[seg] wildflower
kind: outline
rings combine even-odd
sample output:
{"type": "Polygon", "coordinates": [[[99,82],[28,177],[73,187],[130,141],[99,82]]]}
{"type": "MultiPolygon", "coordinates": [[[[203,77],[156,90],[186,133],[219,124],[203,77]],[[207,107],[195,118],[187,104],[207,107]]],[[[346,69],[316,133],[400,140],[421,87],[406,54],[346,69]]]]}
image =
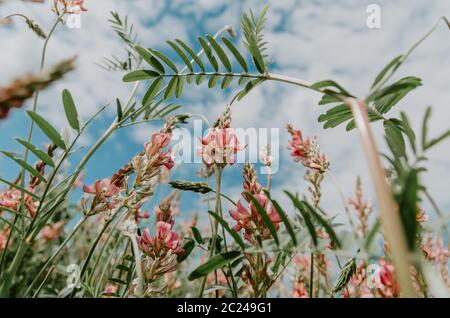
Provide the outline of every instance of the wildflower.
{"type": "Polygon", "coordinates": [[[292,298],[309,298],[309,293],[306,284],[303,282],[295,282],[293,291],[292,296],[292,298]]]}
{"type": "MultiPolygon", "coordinates": [[[[5,192],[0,194],[0,206],[16,211],[19,211],[22,198],[22,192],[16,189],[10,189],[5,192]]],[[[32,196],[26,193],[23,194],[25,207],[31,216],[34,217],[37,211],[40,202],[34,200],[32,196]]]]}
{"type": "Polygon", "coordinates": [[[138,244],[141,250],[147,255],[154,259],[160,257],[164,257],[168,252],[178,255],[185,253],[181,245],[181,240],[180,236],[176,232],[172,230],[172,225],[161,221],[158,221],[156,225],[156,235],[152,237],[148,229],[145,229],[142,235],[138,239],[138,244]]]}
{"type": "Polygon", "coordinates": [[[105,198],[109,198],[119,193],[120,192],[120,188],[111,183],[110,179],[106,178],[101,180],[96,180],[96,182],[91,186],[83,186],[83,191],[86,193],[97,195],[101,196],[105,198]]]}
{"type": "Polygon", "coordinates": [[[243,187],[245,191],[250,193],[254,195],[261,193],[262,189],[262,185],[258,183],[255,169],[253,167],[250,163],[246,163],[244,167],[243,174],[243,187]]]}
{"type": "Polygon", "coordinates": [[[59,6],[61,5],[65,11],[66,10],[68,13],[79,14],[81,10],[83,12],[84,12],[88,11],[84,5],[84,0],[54,0],[54,6],[53,8],[55,12],[59,15],[60,15],[60,11],[59,6]]]}
{"type": "MultiPolygon", "coordinates": [[[[163,132],[159,132],[152,135],[150,142],[144,144],[145,153],[147,157],[148,162],[157,167],[164,166],[169,169],[173,168],[174,163],[171,154],[170,150],[163,152],[163,148],[169,144],[171,137],[171,133],[163,132]]],[[[145,162],[145,159],[138,159],[141,163],[145,162]]]]}
{"type": "Polygon", "coordinates": [[[102,298],[111,298],[113,297],[112,294],[116,294],[118,290],[118,286],[119,285],[115,284],[108,283],[105,287],[105,288],[102,294],[102,298]]]}
{"type": "Polygon", "coordinates": [[[423,250],[426,258],[431,261],[440,262],[446,262],[450,256],[450,252],[448,248],[444,244],[442,240],[439,235],[434,235],[434,241],[432,235],[427,235],[424,243],[422,246],[422,250],[423,250]]]}
{"type": "Polygon", "coordinates": [[[386,261],[386,260],[382,258],[379,263],[380,264],[379,275],[381,286],[376,286],[377,290],[381,297],[386,298],[393,298],[398,297],[398,286],[394,274],[394,266],[386,261]]]}
{"type": "Polygon", "coordinates": [[[420,223],[423,223],[429,220],[429,216],[424,210],[420,209],[419,209],[416,215],[416,221],[420,223]]]}
{"type": "Polygon", "coordinates": [[[427,260],[437,263],[442,278],[445,283],[450,287],[450,281],[448,269],[448,261],[450,254],[449,247],[444,244],[444,243],[437,233],[434,237],[434,241],[431,234],[429,234],[424,238],[424,242],[422,245],[422,249],[424,253],[427,260]]]}
{"type": "Polygon", "coordinates": [[[309,287],[308,289],[309,282],[310,260],[309,255],[308,257],[303,255],[298,255],[294,258],[293,263],[297,272],[295,276],[295,279],[293,283],[292,298],[309,298],[309,287]]]}
{"type": "Polygon", "coordinates": [[[149,281],[148,287],[145,294],[149,295],[156,292],[161,292],[156,290],[155,291],[151,283],[153,282],[162,275],[175,271],[178,265],[177,255],[173,253],[170,249],[165,256],[156,258],[147,257],[143,259],[142,263],[142,267],[145,278],[148,283],[149,281]]]}
{"type": "Polygon", "coordinates": [[[230,128],[211,128],[205,137],[201,138],[201,144],[198,149],[198,153],[202,158],[203,162],[208,166],[216,165],[220,166],[224,166],[228,164],[233,165],[235,162],[235,154],[244,148],[240,144],[234,129],[230,128]]]}
{"type": "Polygon", "coordinates": [[[287,129],[293,140],[290,141],[288,149],[291,150],[291,155],[296,162],[301,162],[305,167],[323,172],[327,170],[329,166],[329,162],[325,155],[321,151],[318,145],[316,137],[311,137],[307,139],[304,139],[300,130],[296,130],[290,125],[288,125],[287,129]]]}
{"type": "Polygon", "coordinates": [[[253,235],[258,233],[262,239],[269,239],[271,235],[256,207],[251,199],[246,192],[250,193],[253,196],[266,212],[276,229],[278,229],[281,218],[273,207],[269,204],[270,202],[268,198],[262,190],[262,186],[258,183],[256,173],[254,167],[248,163],[244,166],[243,175],[243,185],[244,191],[242,195],[245,200],[249,204],[249,208],[246,208],[239,199],[234,210],[230,211],[230,216],[238,223],[233,227],[237,232],[244,228],[244,238],[251,243],[255,242],[253,235]]]}
{"type": "Polygon", "coordinates": [[[364,199],[361,185],[361,181],[358,176],[356,184],[355,197],[349,200],[350,205],[352,205],[357,212],[358,217],[359,221],[359,233],[361,237],[366,236],[368,232],[368,217],[372,210],[371,205],[369,201],[364,199]]]}
{"type": "Polygon", "coordinates": [[[63,228],[64,224],[64,222],[62,221],[60,221],[54,224],[48,224],[43,228],[42,233],[42,237],[47,241],[55,240],[60,234],[63,228]]]}
{"type": "MultiPolygon", "coordinates": [[[[238,223],[232,228],[237,231],[244,229],[244,238],[251,243],[255,242],[253,235],[257,232],[261,237],[263,239],[267,239],[271,238],[271,233],[263,221],[261,216],[252,202],[249,204],[250,208],[248,209],[242,205],[241,201],[239,199],[235,210],[230,212],[231,217],[238,223]]],[[[277,230],[282,219],[281,218],[273,207],[269,205],[269,200],[266,195],[262,194],[253,195],[257,201],[267,213],[271,221],[274,225],[277,230]]]]}
{"type": "Polygon", "coordinates": [[[356,268],[355,272],[352,278],[343,291],[342,296],[345,298],[350,298],[354,297],[361,298],[373,298],[374,296],[367,284],[367,276],[366,263],[361,260],[359,264],[356,268]]]}
{"type": "Polygon", "coordinates": [[[174,221],[172,217],[170,202],[165,201],[157,207],[155,208],[156,220],[159,221],[163,222],[168,223],[172,226],[174,225],[174,221]]]}
{"type": "Polygon", "coordinates": [[[112,210],[119,204],[118,196],[121,190],[121,189],[112,183],[110,179],[106,178],[101,180],[96,180],[94,184],[90,186],[84,185],[83,190],[86,194],[94,196],[92,200],[91,205],[89,211],[87,211],[86,204],[86,200],[82,197],[82,203],[83,209],[87,212],[91,214],[95,214],[101,212],[107,212],[112,210]]]}

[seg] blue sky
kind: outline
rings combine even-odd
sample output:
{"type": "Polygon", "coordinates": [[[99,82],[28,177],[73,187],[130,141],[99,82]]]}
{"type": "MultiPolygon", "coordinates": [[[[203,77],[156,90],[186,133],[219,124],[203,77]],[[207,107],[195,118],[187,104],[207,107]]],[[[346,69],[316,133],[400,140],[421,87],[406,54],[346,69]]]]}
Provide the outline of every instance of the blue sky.
{"type": "MultiPolygon", "coordinates": [[[[450,16],[450,2],[446,0],[401,1],[319,1],[284,0],[266,1],[178,0],[174,1],[150,0],[85,0],[88,11],[82,17],[82,27],[79,31],[60,27],[50,44],[47,65],[55,64],[62,59],[77,55],[77,70],[42,94],[38,110],[59,128],[66,126],[60,95],[63,88],[71,89],[82,117],[86,119],[103,105],[113,102],[116,97],[125,100],[132,86],[122,83],[120,72],[108,73],[95,65],[102,57],[122,53],[122,45],[110,29],[107,19],[111,10],[128,16],[135,25],[142,45],[167,51],[166,40],[179,38],[188,43],[194,43],[197,36],[214,33],[225,24],[233,25],[240,36],[239,20],[242,13],[250,7],[257,11],[267,4],[271,5],[267,23],[266,37],[269,43],[269,55],[274,62],[270,71],[314,81],[332,78],[356,94],[364,97],[376,73],[393,57],[408,50],[413,43],[431,28],[440,16],[450,16]],[[366,25],[366,7],[373,2],[381,6],[382,29],[369,29],[366,25]]],[[[371,195],[370,179],[356,132],[347,133],[342,127],[324,131],[315,119],[324,110],[316,105],[319,98],[315,93],[276,83],[266,83],[233,107],[233,118],[235,127],[279,128],[282,133],[280,143],[280,170],[274,177],[274,189],[282,199],[281,189],[305,191],[304,169],[291,161],[286,150],[287,136],[283,129],[288,121],[302,129],[306,135],[317,135],[323,150],[330,158],[331,165],[346,195],[352,196],[356,176],[361,175],[366,192],[371,195]]],[[[424,85],[401,102],[393,114],[401,110],[407,110],[415,127],[419,125],[426,106],[434,105],[431,132],[432,136],[448,129],[450,93],[448,86],[448,70],[450,66],[450,34],[442,24],[437,30],[414,54],[401,70],[399,75],[414,75],[424,79],[424,85]]],[[[20,22],[0,27],[0,39],[2,46],[0,53],[0,85],[8,82],[20,74],[37,70],[42,43],[20,22]]],[[[159,126],[154,124],[133,127],[119,131],[102,147],[87,167],[86,182],[109,176],[140,151],[142,145],[159,126]]],[[[221,113],[232,91],[223,92],[202,88],[189,89],[180,101],[183,112],[200,113],[212,121],[221,113]]],[[[431,152],[429,172],[425,181],[441,206],[446,209],[450,208],[447,179],[441,177],[450,175],[450,155],[447,142],[431,152]]],[[[7,120],[0,122],[0,149],[19,150],[13,138],[25,136],[26,118],[22,110],[12,112],[7,120]]],[[[54,18],[48,4],[43,5],[7,0],[0,8],[0,16],[19,11],[28,15],[48,29],[54,18]]],[[[98,138],[113,118],[114,107],[110,107],[87,132],[82,141],[83,146],[88,147],[98,138]]],[[[241,166],[236,165],[227,171],[224,180],[226,191],[237,200],[241,191],[241,166]]],[[[341,213],[339,198],[330,180],[325,180],[323,188],[329,195],[324,199],[323,206],[331,214],[341,213]]],[[[206,210],[200,204],[198,197],[184,196],[185,207],[184,215],[206,210]]],[[[184,165],[171,178],[194,179],[198,166],[184,165]]],[[[0,160],[0,176],[10,178],[15,177],[16,170],[3,156],[0,160]]],[[[381,125],[375,124],[376,134],[382,150],[381,125]]],[[[36,134],[35,143],[42,145],[46,141],[36,134]]],[[[159,200],[166,190],[154,198],[159,200]]],[[[72,164],[76,164],[78,157],[74,156],[72,164]]]]}

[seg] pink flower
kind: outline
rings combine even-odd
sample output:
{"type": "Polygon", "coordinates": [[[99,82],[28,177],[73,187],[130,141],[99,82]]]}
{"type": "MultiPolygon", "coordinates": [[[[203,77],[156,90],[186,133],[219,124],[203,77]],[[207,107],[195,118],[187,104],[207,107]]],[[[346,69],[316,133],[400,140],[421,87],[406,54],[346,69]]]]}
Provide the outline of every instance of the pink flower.
{"type": "Polygon", "coordinates": [[[85,185],[83,187],[83,191],[88,194],[94,195],[89,210],[87,210],[86,204],[87,200],[83,197],[81,201],[82,205],[84,211],[90,214],[95,214],[100,212],[109,211],[113,210],[119,203],[118,196],[121,190],[119,187],[112,183],[110,179],[106,178],[104,179],[95,181],[93,185],[89,186],[85,185]]]}
{"type": "Polygon", "coordinates": [[[79,6],[82,11],[88,11],[84,6],[83,2],[85,1],[83,0],[74,0],[70,1],[70,3],[72,6],[79,6]]]}
{"type": "MultiPolygon", "coordinates": [[[[253,203],[249,203],[250,210],[243,206],[240,200],[238,200],[236,210],[230,211],[230,216],[238,223],[233,228],[234,230],[239,231],[244,228],[244,238],[248,241],[252,243],[254,242],[253,234],[258,231],[262,239],[269,239],[271,236],[270,232],[263,221],[261,216],[253,203]]],[[[273,207],[269,205],[269,200],[265,194],[256,194],[254,197],[267,213],[271,221],[274,225],[277,230],[282,219],[281,218],[273,207]]]]}
{"type": "Polygon", "coordinates": [[[170,149],[164,152],[163,148],[167,146],[170,142],[172,135],[171,133],[159,132],[152,135],[150,142],[144,144],[144,148],[149,162],[155,167],[164,166],[169,169],[173,168],[174,163],[171,154],[170,149]]]}
{"type": "Polygon", "coordinates": [[[398,287],[395,279],[394,272],[394,266],[382,258],[379,262],[381,266],[379,271],[380,279],[382,286],[377,288],[378,293],[384,298],[393,297],[398,297],[398,287]]]}
{"type": "Polygon", "coordinates": [[[292,126],[288,124],[288,131],[292,138],[292,139],[289,143],[288,149],[291,150],[291,155],[296,162],[301,162],[305,167],[321,171],[325,171],[329,166],[329,162],[325,155],[321,152],[315,137],[311,137],[307,139],[303,139],[302,134],[300,130],[294,130],[292,126]]]}
{"type": "Polygon", "coordinates": [[[447,263],[447,261],[450,256],[450,252],[448,248],[447,248],[442,240],[439,235],[435,235],[434,240],[430,234],[426,236],[424,244],[422,245],[422,249],[424,252],[427,259],[431,261],[439,262],[443,262],[447,263]]]}
{"type": "Polygon", "coordinates": [[[416,221],[420,223],[424,223],[424,222],[428,221],[429,217],[429,216],[425,211],[420,209],[417,213],[416,216],[416,221]]]}
{"type": "Polygon", "coordinates": [[[101,180],[96,180],[94,184],[90,186],[86,186],[86,185],[83,186],[83,190],[84,192],[89,194],[100,195],[103,197],[108,198],[118,194],[120,192],[120,188],[111,183],[110,179],[106,178],[105,178],[101,180]]]}
{"type": "MultiPolygon", "coordinates": [[[[105,286],[105,291],[104,289],[103,294],[113,294],[117,293],[118,289],[118,286],[116,284],[112,284],[110,283],[105,286]]],[[[108,295],[103,295],[102,298],[112,298],[112,296],[108,295]]]]}
{"type": "Polygon", "coordinates": [[[0,206],[17,211],[19,209],[21,198],[21,192],[15,189],[11,189],[3,193],[0,193],[0,206]]]}
{"type": "Polygon", "coordinates": [[[184,251],[181,245],[181,241],[180,236],[176,232],[172,230],[172,225],[161,221],[158,221],[156,225],[156,234],[153,238],[148,229],[144,230],[142,235],[138,239],[138,244],[141,250],[147,255],[153,258],[164,257],[169,251],[175,254],[180,255],[184,253],[184,251]]]}
{"type": "Polygon", "coordinates": [[[54,240],[59,236],[63,228],[64,224],[64,222],[62,221],[60,221],[54,224],[48,224],[43,228],[42,232],[42,236],[45,240],[49,241],[54,240]]]}
{"type": "MultiPolygon", "coordinates": [[[[12,189],[0,194],[0,206],[16,211],[18,211],[20,207],[20,203],[22,198],[22,194],[19,190],[15,189],[12,189]]],[[[31,216],[34,217],[37,211],[38,205],[39,207],[39,202],[34,200],[33,197],[25,193],[24,196],[24,200],[25,206],[31,216]]]]}
{"type": "Polygon", "coordinates": [[[171,224],[160,221],[156,223],[156,226],[157,236],[159,240],[163,241],[166,248],[172,250],[175,254],[179,255],[184,253],[184,251],[181,246],[180,241],[180,239],[179,234],[172,230],[172,226],[171,224]]]}
{"type": "MultiPolygon", "coordinates": [[[[60,2],[66,7],[69,9],[73,9],[75,7],[79,7],[80,10],[84,12],[87,11],[88,11],[84,6],[84,0],[57,0],[60,2]]],[[[73,13],[72,11],[71,13],[73,13]]]]}
{"type": "Polygon", "coordinates": [[[214,128],[209,130],[207,134],[204,138],[200,138],[201,144],[198,149],[198,153],[202,158],[202,159],[207,166],[215,165],[224,165],[228,164],[233,165],[235,162],[235,154],[244,148],[240,144],[233,128],[214,128]]]}
{"type": "Polygon", "coordinates": [[[292,298],[309,298],[309,293],[306,284],[302,282],[296,282],[294,285],[293,293],[292,294],[292,298]]]}

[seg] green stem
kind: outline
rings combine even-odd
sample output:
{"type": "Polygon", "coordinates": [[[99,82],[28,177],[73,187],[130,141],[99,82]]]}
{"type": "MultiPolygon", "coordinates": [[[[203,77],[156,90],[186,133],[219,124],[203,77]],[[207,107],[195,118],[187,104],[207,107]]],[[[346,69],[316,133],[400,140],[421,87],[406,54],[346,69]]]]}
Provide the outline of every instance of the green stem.
{"type": "MultiPolygon", "coordinates": [[[[86,272],[91,259],[96,248],[101,238],[106,230],[113,221],[114,220],[114,216],[110,219],[112,220],[107,221],[94,242],[89,251],[80,273],[79,279],[80,283],[86,272]]],[[[74,297],[74,296],[76,292],[76,288],[74,288],[72,292],[70,297],[74,297]]],[[[116,215],[120,212],[118,211],[117,211],[115,215],[116,215]]]]}
{"type": "Polygon", "coordinates": [[[309,288],[310,298],[314,298],[313,291],[314,293],[314,254],[313,251],[310,255],[310,284],[309,288]]]}
{"type": "Polygon", "coordinates": [[[53,261],[59,254],[71,239],[74,235],[88,219],[88,216],[84,216],[74,227],[72,231],[68,236],[58,248],[52,255],[42,266],[40,270],[30,285],[25,292],[24,297],[26,297],[30,292],[33,287],[37,282],[40,277],[44,272],[46,269],[53,261]]]}
{"type": "MultiPolygon", "coordinates": [[[[46,39],[45,39],[41,54],[40,71],[42,71],[45,65],[45,61],[47,49],[48,44],[50,39],[57,27],[60,22],[62,17],[65,13],[65,10],[61,15],[57,17],[56,21],[53,25],[46,39]]],[[[5,280],[5,285],[9,285],[17,270],[17,267],[11,268],[11,266],[8,270],[9,273],[5,280]]],[[[27,141],[30,142],[33,134],[34,121],[30,120],[30,125],[28,130],[27,141]]],[[[34,97],[32,109],[35,111],[37,110],[37,106],[39,94],[39,90],[36,90],[34,97]]],[[[25,195],[22,191],[21,196],[20,210],[24,215],[25,203],[25,195]]],[[[6,255],[6,249],[2,256],[2,259],[0,263],[0,278],[3,273],[3,268],[6,255]]],[[[21,176],[20,181],[22,188],[25,188],[25,169],[23,168],[20,175],[21,176]]],[[[15,264],[16,267],[21,264],[22,259],[15,259],[20,255],[16,252],[14,259],[11,265],[15,264]]],[[[28,148],[26,148],[24,154],[24,161],[27,162],[28,158],[29,152],[28,148]]],[[[21,241],[18,251],[22,251],[26,247],[23,240],[21,241]]],[[[9,243],[14,231],[14,226],[8,235],[7,244],[9,243]]],[[[14,225],[15,225],[19,217],[15,216],[14,221],[14,225]]],[[[26,250],[22,253],[25,254],[26,250]]],[[[21,16],[23,15],[17,14],[21,16]]]]}

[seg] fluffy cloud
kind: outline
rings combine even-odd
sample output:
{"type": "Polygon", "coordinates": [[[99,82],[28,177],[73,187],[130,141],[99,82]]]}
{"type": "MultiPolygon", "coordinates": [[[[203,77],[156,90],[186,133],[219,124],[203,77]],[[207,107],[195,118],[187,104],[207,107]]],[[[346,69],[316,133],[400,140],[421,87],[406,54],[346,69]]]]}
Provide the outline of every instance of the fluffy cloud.
{"type": "MultiPolygon", "coordinates": [[[[269,43],[270,55],[274,62],[271,71],[314,81],[332,77],[358,96],[364,96],[377,72],[393,57],[404,52],[432,26],[441,15],[450,15],[450,1],[434,0],[420,2],[379,0],[382,17],[382,29],[367,29],[366,24],[366,7],[373,1],[355,1],[349,0],[308,2],[295,0],[273,1],[195,1],[191,0],[165,1],[138,0],[126,1],[97,0],[85,2],[90,11],[83,16],[83,27],[79,30],[59,29],[50,44],[47,65],[69,56],[78,55],[78,69],[64,81],[42,95],[40,110],[57,125],[65,126],[58,93],[66,86],[74,93],[82,117],[87,118],[103,105],[114,101],[116,97],[126,100],[131,87],[122,83],[120,74],[105,72],[93,64],[103,56],[122,53],[122,44],[112,33],[106,21],[111,10],[130,15],[129,19],[135,23],[142,43],[147,46],[163,48],[165,40],[179,38],[193,43],[197,35],[213,34],[225,24],[232,24],[237,30],[241,13],[249,7],[257,11],[267,4],[271,5],[267,23],[266,38],[269,43]]],[[[347,195],[352,195],[356,174],[362,175],[364,186],[370,194],[370,178],[356,131],[348,133],[341,128],[323,130],[315,119],[325,109],[317,106],[318,97],[315,93],[277,83],[266,83],[233,106],[234,124],[243,127],[277,127],[284,131],[285,123],[290,122],[304,130],[305,134],[316,134],[324,150],[329,156],[338,179],[347,195]]],[[[419,126],[426,105],[435,105],[431,135],[447,130],[450,115],[448,81],[450,34],[442,25],[412,56],[398,75],[414,75],[424,79],[424,85],[401,102],[397,109],[407,110],[415,127],[419,126]]],[[[1,84],[24,72],[36,71],[42,42],[29,32],[23,24],[17,22],[10,26],[0,28],[0,36],[3,48],[0,53],[1,84]]],[[[182,101],[186,111],[205,114],[212,122],[220,113],[232,95],[204,88],[188,89],[182,101]]],[[[450,154],[443,145],[430,155],[431,166],[425,182],[443,206],[450,209],[447,181],[441,176],[450,174],[450,154]]],[[[288,158],[285,152],[281,158],[281,168],[274,180],[278,191],[286,187],[304,189],[303,171],[288,158]]],[[[54,19],[47,5],[34,5],[11,1],[1,7],[2,14],[19,11],[31,16],[48,29],[54,19]]],[[[137,126],[127,136],[140,143],[148,139],[153,126],[137,126]]],[[[333,185],[327,180],[323,187],[332,197],[323,204],[332,210],[341,204],[333,185]]],[[[375,125],[380,146],[384,149],[379,125],[375,125]]],[[[237,188],[240,181],[235,174],[231,183],[237,188]]],[[[285,132],[282,136],[281,151],[287,142],[285,132]]],[[[129,141],[118,139],[125,144],[129,141]]]]}

